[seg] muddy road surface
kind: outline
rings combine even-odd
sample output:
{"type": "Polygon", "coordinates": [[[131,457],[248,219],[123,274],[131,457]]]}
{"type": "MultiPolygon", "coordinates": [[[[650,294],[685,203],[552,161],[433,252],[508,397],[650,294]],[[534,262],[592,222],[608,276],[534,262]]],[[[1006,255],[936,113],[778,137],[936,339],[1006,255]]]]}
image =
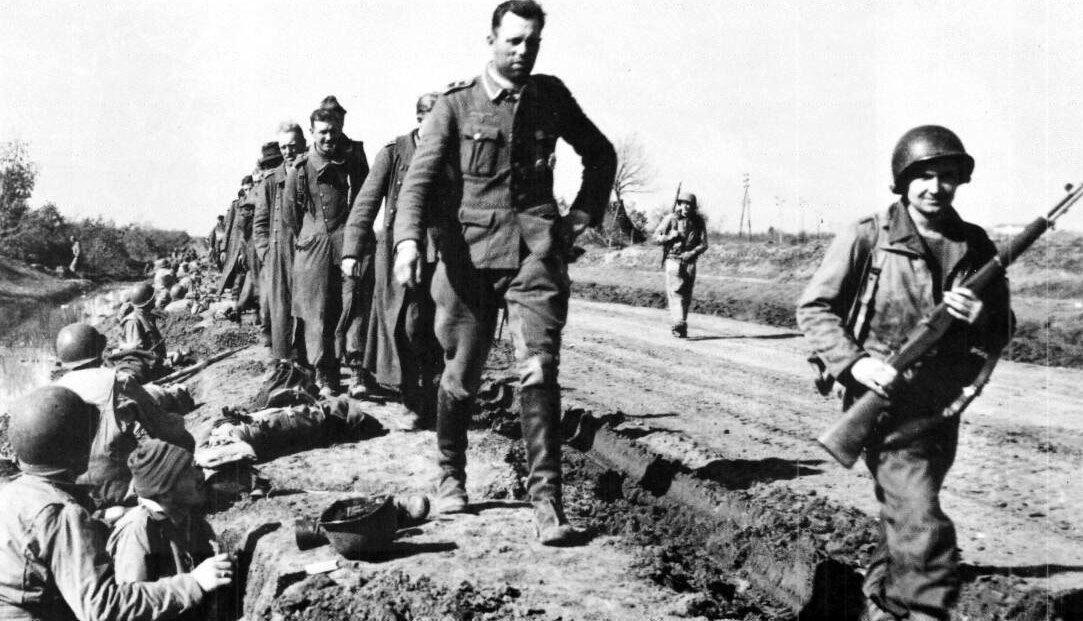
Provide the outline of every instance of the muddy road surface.
{"type": "MultiPolygon", "coordinates": [[[[814,494],[874,516],[876,510],[871,479],[860,461],[852,471],[842,468],[812,442],[838,415],[838,403],[813,392],[805,344],[796,332],[707,316],[692,317],[687,341],[671,338],[665,311],[574,300],[565,342],[561,372],[566,404],[601,410],[619,410],[653,430],[637,440],[694,468],[708,468],[719,483],[728,488],[778,487],[806,496],[814,494]]],[[[959,453],[942,495],[945,511],[956,521],[963,559],[971,576],[1012,575],[1026,585],[1058,590],[1083,588],[1083,479],[1078,475],[1083,447],[1083,371],[1002,362],[985,391],[964,415],[959,453]]]]}

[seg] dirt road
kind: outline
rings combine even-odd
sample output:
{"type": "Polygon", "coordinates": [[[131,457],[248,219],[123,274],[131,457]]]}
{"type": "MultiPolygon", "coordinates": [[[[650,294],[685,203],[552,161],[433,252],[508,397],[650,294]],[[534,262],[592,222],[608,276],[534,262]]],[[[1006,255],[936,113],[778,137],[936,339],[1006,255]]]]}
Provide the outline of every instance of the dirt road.
{"type": "MultiPolygon", "coordinates": [[[[869,475],[861,464],[848,471],[839,466],[811,441],[837,416],[837,402],[818,397],[811,387],[804,341],[792,331],[707,316],[693,316],[687,341],[670,337],[665,311],[574,300],[566,333],[561,373],[566,405],[578,405],[598,411],[620,410],[655,430],[638,440],[694,468],[710,463],[716,479],[731,489],[760,484],[786,486],[795,491],[818,494],[872,514],[876,511],[869,475]]],[[[1078,523],[1083,507],[1083,482],[1077,474],[1083,448],[1082,371],[1002,362],[982,397],[965,413],[959,453],[942,495],[945,511],[956,521],[963,558],[971,576],[1010,572],[1034,585],[1056,590],[1083,587],[1083,531],[1078,523]]]]}

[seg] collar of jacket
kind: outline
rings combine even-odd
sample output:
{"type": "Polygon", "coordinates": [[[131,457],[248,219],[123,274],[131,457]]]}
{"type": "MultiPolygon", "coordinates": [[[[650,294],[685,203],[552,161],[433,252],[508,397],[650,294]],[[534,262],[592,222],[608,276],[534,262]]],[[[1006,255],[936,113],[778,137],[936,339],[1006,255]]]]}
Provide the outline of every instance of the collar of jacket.
{"type": "Polygon", "coordinates": [[[888,234],[883,238],[886,242],[881,242],[881,247],[918,256],[924,256],[928,251],[905,205],[900,202],[895,202],[889,208],[885,220],[881,225],[888,234]]]}
{"type": "MultiPolygon", "coordinates": [[[[308,156],[308,160],[319,175],[330,166],[341,166],[345,164],[345,159],[335,159],[324,155],[318,152],[314,145],[309,149],[308,156]]],[[[341,155],[341,150],[335,154],[341,155]]]]}
{"type": "Polygon", "coordinates": [[[507,80],[497,74],[495,69],[490,62],[481,75],[480,82],[489,100],[494,103],[500,103],[503,99],[509,95],[518,95],[520,98],[532,89],[534,81],[533,76],[530,76],[527,81],[521,88],[517,89],[507,80]]]}

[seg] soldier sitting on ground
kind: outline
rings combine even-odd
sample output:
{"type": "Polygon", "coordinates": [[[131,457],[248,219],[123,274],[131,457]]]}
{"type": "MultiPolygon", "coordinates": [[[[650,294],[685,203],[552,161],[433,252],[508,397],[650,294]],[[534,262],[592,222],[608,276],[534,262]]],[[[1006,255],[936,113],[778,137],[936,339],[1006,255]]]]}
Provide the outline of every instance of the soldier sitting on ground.
{"type": "Polygon", "coordinates": [[[123,312],[120,324],[121,337],[118,349],[125,353],[117,354],[114,358],[124,358],[124,367],[137,378],[140,383],[145,383],[164,372],[167,354],[164,340],[157,326],[157,316],[153,307],[155,299],[153,287],[146,283],[142,283],[132,288],[128,296],[129,305],[123,312]]]}
{"type": "MultiPolygon", "coordinates": [[[[173,445],[151,439],[141,444],[127,459],[133,475],[132,486],[138,497],[138,506],[125,514],[117,523],[106,547],[113,560],[117,582],[122,584],[154,582],[167,577],[191,573],[197,563],[214,556],[216,537],[212,528],[200,513],[205,501],[203,471],[194,464],[192,453],[173,445]]],[[[207,619],[207,611],[203,607],[185,615],[181,619],[207,619]]]]}
{"type": "Polygon", "coordinates": [[[0,488],[0,542],[0,618],[45,621],[100,621],[150,620],[173,618],[200,605],[208,593],[232,582],[232,567],[225,554],[210,557],[188,574],[166,577],[158,581],[118,584],[106,551],[104,526],[90,516],[87,494],[76,483],[77,477],[87,470],[98,422],[97,412],[74,392],[60,386],[46,386],[27,395],[10,411],[9,436],[22,473],[0,488]]]}
{"type": "Polygon", "coordinates": [[[91,495],[97,500],[103,510],[126,503],[131,474],[126,465],[127,457],[142,438],[157,438],[193,451],[195,441],[184,425],[183,415],[166,411],[160,404],[164,403],[186,412],[191,410],[192,403],[186,389],[173,387],[165,388],[149,385],[154,395],[138,383],[132,375],[102,366],[105,338],[94,328],[85,324],[77,323],[65,327],[58,334],[56,348],[61,364],[70,371],[54,383],[75,392],[87,403],[96,408],[96,429],[89,464],[78,483],[89,487],[91,495]]]}

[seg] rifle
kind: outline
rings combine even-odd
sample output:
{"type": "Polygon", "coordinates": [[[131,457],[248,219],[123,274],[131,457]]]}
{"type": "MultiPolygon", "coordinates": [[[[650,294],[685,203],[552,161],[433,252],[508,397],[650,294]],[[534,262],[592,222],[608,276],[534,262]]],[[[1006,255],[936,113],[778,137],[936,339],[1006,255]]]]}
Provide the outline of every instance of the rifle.
{"type": "MultiPolygon", "coordinates": [[[[855,463],[873,432],[880,413],[890,405],[891,401],[870,390],[852,405],[835,424],[817,438],[817,442],[844,467],[849,468],[855,463]]],[[[1070,184],[1065,187],[1066,195],[1044,216],[1040,216],[1033,221],[999,253],[961,284],[978,295],[991,284],[1003,276],[1007,268],[1065,213],[1075,203],[1083,196],[1083,184],[1074,187],[1070,184]]],[[[955,319],[948,313],[946,304],[942,302],[908,334],[904,347],[885,361],[899,372],[894,383],[883,388],[889,392],[904,382],[903,373],[929,352],[948,330],[955,319]]],[[[960,414],[977,393],[956,401],[949,409],[951,415],[960,414]]]]}
{"type": "MultiPolygon", "coordinates": [[[[665,259],[668,253],[668,248],[672,245],[673,241],[669,241],[663,242],[662,247],[663,251],[662,253],[661,266],[665,266],[665,259]]],[[[680,196],[680,193],[683,181],[679,181],[672,206],[671,207],[671,213],[675,210],[677,202],[680,196]]]]}
{"type": "Polygon", "coordinates": [[[240,347],[220,353],[205,359],[198,363],[189,366],[157,379],[151,382],[157,385],[185,380],[213,363],[220,361],[250,347],[250,345],[245,345],[240,347]]]}

